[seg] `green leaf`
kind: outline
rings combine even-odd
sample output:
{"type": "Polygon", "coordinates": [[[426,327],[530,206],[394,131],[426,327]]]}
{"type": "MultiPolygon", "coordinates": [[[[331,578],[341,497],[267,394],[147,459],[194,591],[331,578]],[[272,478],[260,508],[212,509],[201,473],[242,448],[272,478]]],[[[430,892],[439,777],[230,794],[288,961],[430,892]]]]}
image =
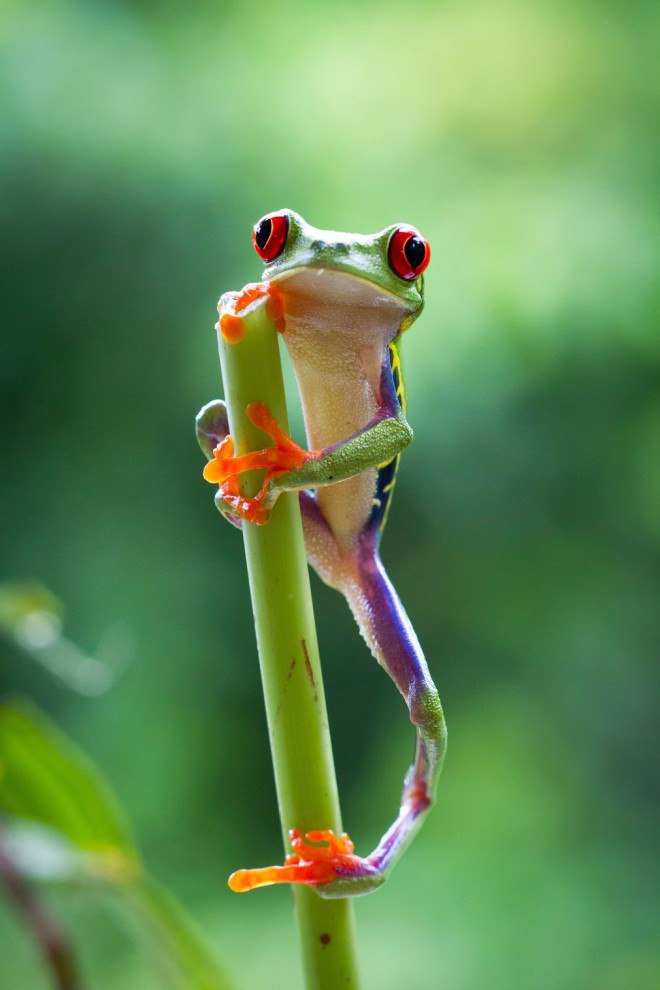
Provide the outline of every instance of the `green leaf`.
{"type": "Polygon", "coordinates": [[[155,948],[154,956],[174,984],[186,990],[227,990],[230,985],[213,954],[187,914],[171,895],[144,874],[125,815],[105,778],[84,753],[68,740],[47,717],[25,702],[0,704],[0,813],[9,819],[2,838],[18,869],[31,881],[76,883],[93,881],[104,893],[116,892],[116,903],[139,922],[140,931],[155,948]]]}
{"type": "Polygon", "coordinates": [[[192,920],[174,898],[150,877],[144,876],[128,886],[127,893],[137,911],[144,919],[146,931],[150,936],[156,959],[161,963],[167,961],[170,974],[184,990],[227,990],[233,984],[221,970],[214,954],[192,920]]]}
{"type": "MultiPolygon", "coordinates": [[[[0,635],[5,637],[24,653],[37,662],[50,674],[73,690],[86,695],[97,695],[108,689],[114,681],[118,672],[117,656],[112,667],[97,656],[89,656],[62,633],[63,608],[61,604],[46,587],[35,581],[8,581],[0,584],[0,635]]],[[[123,664],[132,656],[132,649],[122,636],[118,656],[123,656],[123,664]]]]}
{"type": "Polygon", "coordinates": [[[83,852],[72,845],[59,833],[49,827],[29,822],[23,819],[10,819],[7,823],[3,822],[0,837],[1,846],[23,878],[34,883],[80,884],[104,876],[104,869],[96,867],[94,854],[83,852]]]}
{"type": "Polygon", "coordinates": [[[102,774],[82,752],[62,734],[52,722],[30,705],[22,702],[0,704],[0,811],[55,829],[79,850],[93,854],[97,868],[101,863],[105,879],[122,882],[139,872],[139,860],[129,826],[116,798],[102,774]]]}

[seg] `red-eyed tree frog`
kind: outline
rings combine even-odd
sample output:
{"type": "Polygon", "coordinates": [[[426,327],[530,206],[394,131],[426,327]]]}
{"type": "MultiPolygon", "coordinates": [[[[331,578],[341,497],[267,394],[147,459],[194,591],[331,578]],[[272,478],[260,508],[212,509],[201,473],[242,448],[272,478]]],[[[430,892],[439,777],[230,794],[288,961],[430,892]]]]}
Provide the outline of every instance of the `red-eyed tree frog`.
{"type": "Polygon", "coordinates": [[[262,281],[221,297],[220,330],[229,341],[242,335],[240,311],[262,294],[290,355],[300,393],[309,450],[305,450],[284,434],[263,403],[248,408],[250,420],[272,437],[273,446],[235,458],[224,403],[216,400],[203,408],[197,418],[198,439],[209,460],[203,476],[220,486],[215,500],[222,514],[234,524],[265,524],[280,492],[298,490],[308,559],[321,578],[344,595],[375,659],[388,672],[406,701],[417,736],[414,762],[406,776],[399,815],[369,857],[355,856],[351,839],[328,832],[291,833],[293,849],[284,866],[239,871],[230,877],[230,886],[238,892],[277,882],[308,883],[326,898],[367,893],[379,886],[416,832],[430,807],[446,749],[446,730],[441,704],[415,632],[380,560],[379,544],[387,516],[400,453],[413,438],[405,416],[405,398],[398,348],[399,335],[411,325],[423,308],[423,273],[430,260],[430,245],[414,227],[398,223],[370,236],[315,229],[293,211],[283,210],[265,216],[253,227],[253,245],[266,266],[262,281]],[[236,476],[257,467],[266,471],[263,487],[254,499],[240,495],[236,476]]]}

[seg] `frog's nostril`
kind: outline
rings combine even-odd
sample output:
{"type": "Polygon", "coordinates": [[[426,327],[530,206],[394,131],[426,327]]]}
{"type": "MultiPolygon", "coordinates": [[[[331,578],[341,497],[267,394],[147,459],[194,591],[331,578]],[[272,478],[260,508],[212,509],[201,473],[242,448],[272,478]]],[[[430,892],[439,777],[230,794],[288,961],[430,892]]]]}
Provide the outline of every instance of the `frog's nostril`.
{"type": "Polygon", "coordinates": [[[348,254],[348,245],[340,241],[328,241],[320,239],[312,241],[312,248],[316,251],[329,251],[336,255],[348,254]]]}

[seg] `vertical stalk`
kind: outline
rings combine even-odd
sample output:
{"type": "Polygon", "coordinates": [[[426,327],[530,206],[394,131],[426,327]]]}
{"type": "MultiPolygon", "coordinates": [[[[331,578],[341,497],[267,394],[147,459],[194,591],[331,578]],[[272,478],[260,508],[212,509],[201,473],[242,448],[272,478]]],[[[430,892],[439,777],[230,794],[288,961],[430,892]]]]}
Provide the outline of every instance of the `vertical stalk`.
{"type": "MultiPolygon", "coordinates": [[[[297,493],[285,493],[279,497],[268,523],[260,527],[244,522],[243,532],[274,771],[285,847],[289,852],[288,830],[294,826],[303,831],[331,828],[341,833],[341,820],[298,499],[297,493]]],[[[220,358],[231,433],[238,455],[270,445],[270,440],[247,420],[246,409],[250,402],[265,402],[281,426],[288,431],[288,421],[277,334],[262,302],[243,312],[244,336],[230,344],[218,333],[220,358]]],[[[293,890],[307,990],[333,990],[358,987],[352,904],[348,899],[324,900],[308,887],[294,886],[293,890]]],[[[247,496],[255,493],[260,479],[248,478],[242,489],[247,496]]]]}

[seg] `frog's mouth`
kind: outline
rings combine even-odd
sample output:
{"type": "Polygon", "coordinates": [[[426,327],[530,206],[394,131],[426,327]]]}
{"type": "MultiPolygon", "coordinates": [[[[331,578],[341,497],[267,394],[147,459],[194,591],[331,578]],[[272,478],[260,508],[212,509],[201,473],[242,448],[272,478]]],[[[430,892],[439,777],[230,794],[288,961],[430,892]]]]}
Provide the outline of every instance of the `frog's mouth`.
{"type": "Polygon", "coordinates": [[[309,326],[318,331],[324,329],[338,331],[343,329],[349,332],[377,323],[386,334],[397,333],[403,321],[415,312],[415,308],[404,299],[375,282],[348,271],[328,268],[306,266],[286,270],[273,276],[268,280],[277,285],[284,297],[287,328],[292,324],[291,328],[309,326]]]}

